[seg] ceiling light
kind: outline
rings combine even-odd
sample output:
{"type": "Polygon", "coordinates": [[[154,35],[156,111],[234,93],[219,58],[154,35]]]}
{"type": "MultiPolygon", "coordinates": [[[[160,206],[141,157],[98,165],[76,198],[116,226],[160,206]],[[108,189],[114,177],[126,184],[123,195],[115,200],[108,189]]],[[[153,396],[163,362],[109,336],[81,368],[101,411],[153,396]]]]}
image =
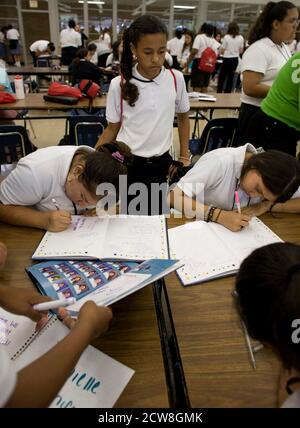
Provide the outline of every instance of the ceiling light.
{"type": "MultiPolygon", "coordinates": [[[[100,1],[94,0],[96,1],[92,0],[88,0],[87,3],[90,4],[100,4],[102,5],[106,3],[104,1],[100,1]]],[[[83,0],[79,0],[78,3],[82,3],[81,4],[85,2],[83,0]]]]}
{"type": "Polygon", "coordinates": [[[194,9],[197,7],[195,6],[188,6],[178,5],[174,5],[174,8],[177,9],[194,9]]]}

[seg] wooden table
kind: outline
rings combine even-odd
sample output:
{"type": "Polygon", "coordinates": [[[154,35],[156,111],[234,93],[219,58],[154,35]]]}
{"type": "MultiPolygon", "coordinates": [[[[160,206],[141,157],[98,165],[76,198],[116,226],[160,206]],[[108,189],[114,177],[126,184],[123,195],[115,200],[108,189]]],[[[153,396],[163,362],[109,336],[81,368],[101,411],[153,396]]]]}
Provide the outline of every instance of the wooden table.
{"type": "MultiPolygon", "coordinates": [[[[253,370],[250,362],[245,340],[231,294],[234,287],[234,277],[225,278],[189,287],[182,287],[176,275],[172,274],[165,279],[182,362],[189,399],[192,407],[198,408],[215,407],[275,407],[277,403],[279,364],[273,353],[265,349],[256,354],[257,369],[253,370]]],[[[269,227],[283,239],[300,244],[300,220],[299,215],[287,214],[275,214],[273,218],[269,213],[261,217],[269,227]]],[[[169,220],[170,227],[181,224],[180,220],[169,220]]]]}
{"type": "Polygon", "coordinates": [[[20,67],[8,67],[6,70],[9,76],[10,75],[16,75],[29,76],[33,75],[58,76],[67,76],[73,74],[67,69],[69,68],[62,68],[58,69],[51,67],[39,67],[27,66],[24,66],[20,67]]]}
{"type": "Polygon", "coordinates": [[[241,102],[240,97],[241,93],[232,93],[228,94],[223,93],[219,93],[214,96],[218,99],[214,102],[210,101],[200,101],[190,100],[190,109],[196,111],[194,119],[195,119],[194,126],[192,134],[192,138],[196,138],[196,134],[200,135],[198,124],[200,119],[203,119],[207,121],[211,120],[213,118],[213,114],[215,110],[227,109],[236,110],[240,108],[241,102]],[[209,110],[209,117],[208,117],[200,110],[209,110]]]}
{"type": "MultiPolygon", "coordinates": [[[[63,110],[67,111],[76,108],[87,108],[89,105],[89,101],[87,98],[83,98],[75,105],[67,105],[58,103],[48,102],[43,99],[44,93],[31,93],[26,95],[24,99],[18,100],[13,103],[0,104],[0,109],[5,110],[7,109],[12,110],[21,110],[25,109],[32,110],[63,110]]],[[[94,99],[93,106],[100,108],[106,108],[106,96],[102,96],[94,99]]]]}
{"type": "Polygon", "coordinates": [[[214,102],[210,101],[200,101],[190,100],[190,106],[191,110],[195,109],[207,109],[211,110],[220,109],[236,109],[240,108],[241,103],[240,98],[241,93],[232,93],[228,94],[222,93],[214,94],[214,96],[218,99],[214,102]]]}
{"type": "MultiPolygon", "coordinates": [[[[136,372],[117,402],[115,407],[168,407],[168,395],[166,385],[158,331],[151,285],[137,292],[112,306],[114,317],[109,331],[97,341],[97,347],[112,357],[135,370],[136,372]]],[[[23,268],[32,264],[31,255],[41,239],[43,232],[35,229],[10,226],[0,223],[0,239],[8,246],[8,255],[5,270],[1,272],[1,283],[8,286],[13,285],[24,287],[33,287],[23,268]]]]}
{"type": "MultiPolygon", "coordinates": [[[[24,100],[18,100],[14,103],[0,104],[0,109],[4,109],[17,110],[21,109],[38,110],[52,110],[50,109],[69,110],[75,108],[81,108],[88,107],[89,102],[87,98],[82,99],[74,106],[48,102],[44,101],[43,96],[46,94],[40,93],[35,93],[31,94],[27,94],[24,100]]],[[[199,101],[191,101],[190,104],[191,110],[210,109],[210,110],[219,109],[238,109],[240,106],[240,94],[235,93],[233,94],[217,94],[217,102],[199,101]]],[[[93,106],[99,108],[106,108],[106,96],[104,95],[100,97],[96,97],[93,101],[93,106]]]]}

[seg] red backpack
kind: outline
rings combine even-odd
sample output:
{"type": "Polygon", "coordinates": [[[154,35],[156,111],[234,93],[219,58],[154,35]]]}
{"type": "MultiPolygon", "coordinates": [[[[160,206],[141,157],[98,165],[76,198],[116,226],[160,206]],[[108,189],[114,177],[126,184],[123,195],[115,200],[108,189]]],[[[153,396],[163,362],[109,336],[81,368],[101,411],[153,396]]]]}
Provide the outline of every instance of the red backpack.
{"type": "Polygon", "coordinates": [[[10,93],[4,92],[0,92],[0,101],[1,105],[3,103],[11,103],[16,101],[16,99],[14,95],[10,93]]]}
{"type": "Polygon", "coordinates": [[[198,62],[198,68],[199,70],[207,72],[212,73],[215,71],[216,62],[217,60],[217,56],[215,52],[211,47],[207,47],[203,52],[198,62]]]}
{"type": "Polygon", "coordinates": [[[82,98],[83,96],[79,88],[72,87],[65,84],[60,83],[56,82],[52,82],[49,87],[48,90],[48,94],[52,96],[57,96],[74,97],[78,99],[82,98]]]}

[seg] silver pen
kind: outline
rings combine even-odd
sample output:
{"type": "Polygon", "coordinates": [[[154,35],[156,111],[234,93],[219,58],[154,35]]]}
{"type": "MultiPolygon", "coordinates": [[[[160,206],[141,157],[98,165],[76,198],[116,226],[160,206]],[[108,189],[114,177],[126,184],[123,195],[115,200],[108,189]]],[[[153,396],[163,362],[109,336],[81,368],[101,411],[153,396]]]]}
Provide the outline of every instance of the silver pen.
{"type": "Polygon", "coordinates": [[[244,332],[245,337],[249,353],[251,361],[254,370],[255,368],[256,370],[256,362],[253,351],[249,335],[246,327],[243,321],[241,321],[244,332]]]}

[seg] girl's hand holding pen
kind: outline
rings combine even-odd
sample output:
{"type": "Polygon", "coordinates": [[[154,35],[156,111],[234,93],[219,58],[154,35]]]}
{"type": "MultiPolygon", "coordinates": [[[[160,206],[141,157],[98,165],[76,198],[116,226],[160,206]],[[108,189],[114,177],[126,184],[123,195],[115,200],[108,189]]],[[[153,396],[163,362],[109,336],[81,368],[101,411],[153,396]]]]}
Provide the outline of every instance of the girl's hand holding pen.
{"type": "Polygon", "coordinates": [[[234,211],[228,211],[222,210],[218,219],[218,223],[224,226],[228,229],[234,232],[239,231],[244,227],[247,227],[249,224],[250,219],[251,221],[251,216],[241,213],[234,211]]]}
{"type": "Polygon", "coordinates": [[[68,227],[71,223],[72,220],[70,212],[63,210],[59,211],[55,210],[57,211],[50,211],[45,213],[46,215],[46,221],[47,223],[46,228],[48,231],[55,232],[59,232],[64,230],[68,228],[68,227]]]}

